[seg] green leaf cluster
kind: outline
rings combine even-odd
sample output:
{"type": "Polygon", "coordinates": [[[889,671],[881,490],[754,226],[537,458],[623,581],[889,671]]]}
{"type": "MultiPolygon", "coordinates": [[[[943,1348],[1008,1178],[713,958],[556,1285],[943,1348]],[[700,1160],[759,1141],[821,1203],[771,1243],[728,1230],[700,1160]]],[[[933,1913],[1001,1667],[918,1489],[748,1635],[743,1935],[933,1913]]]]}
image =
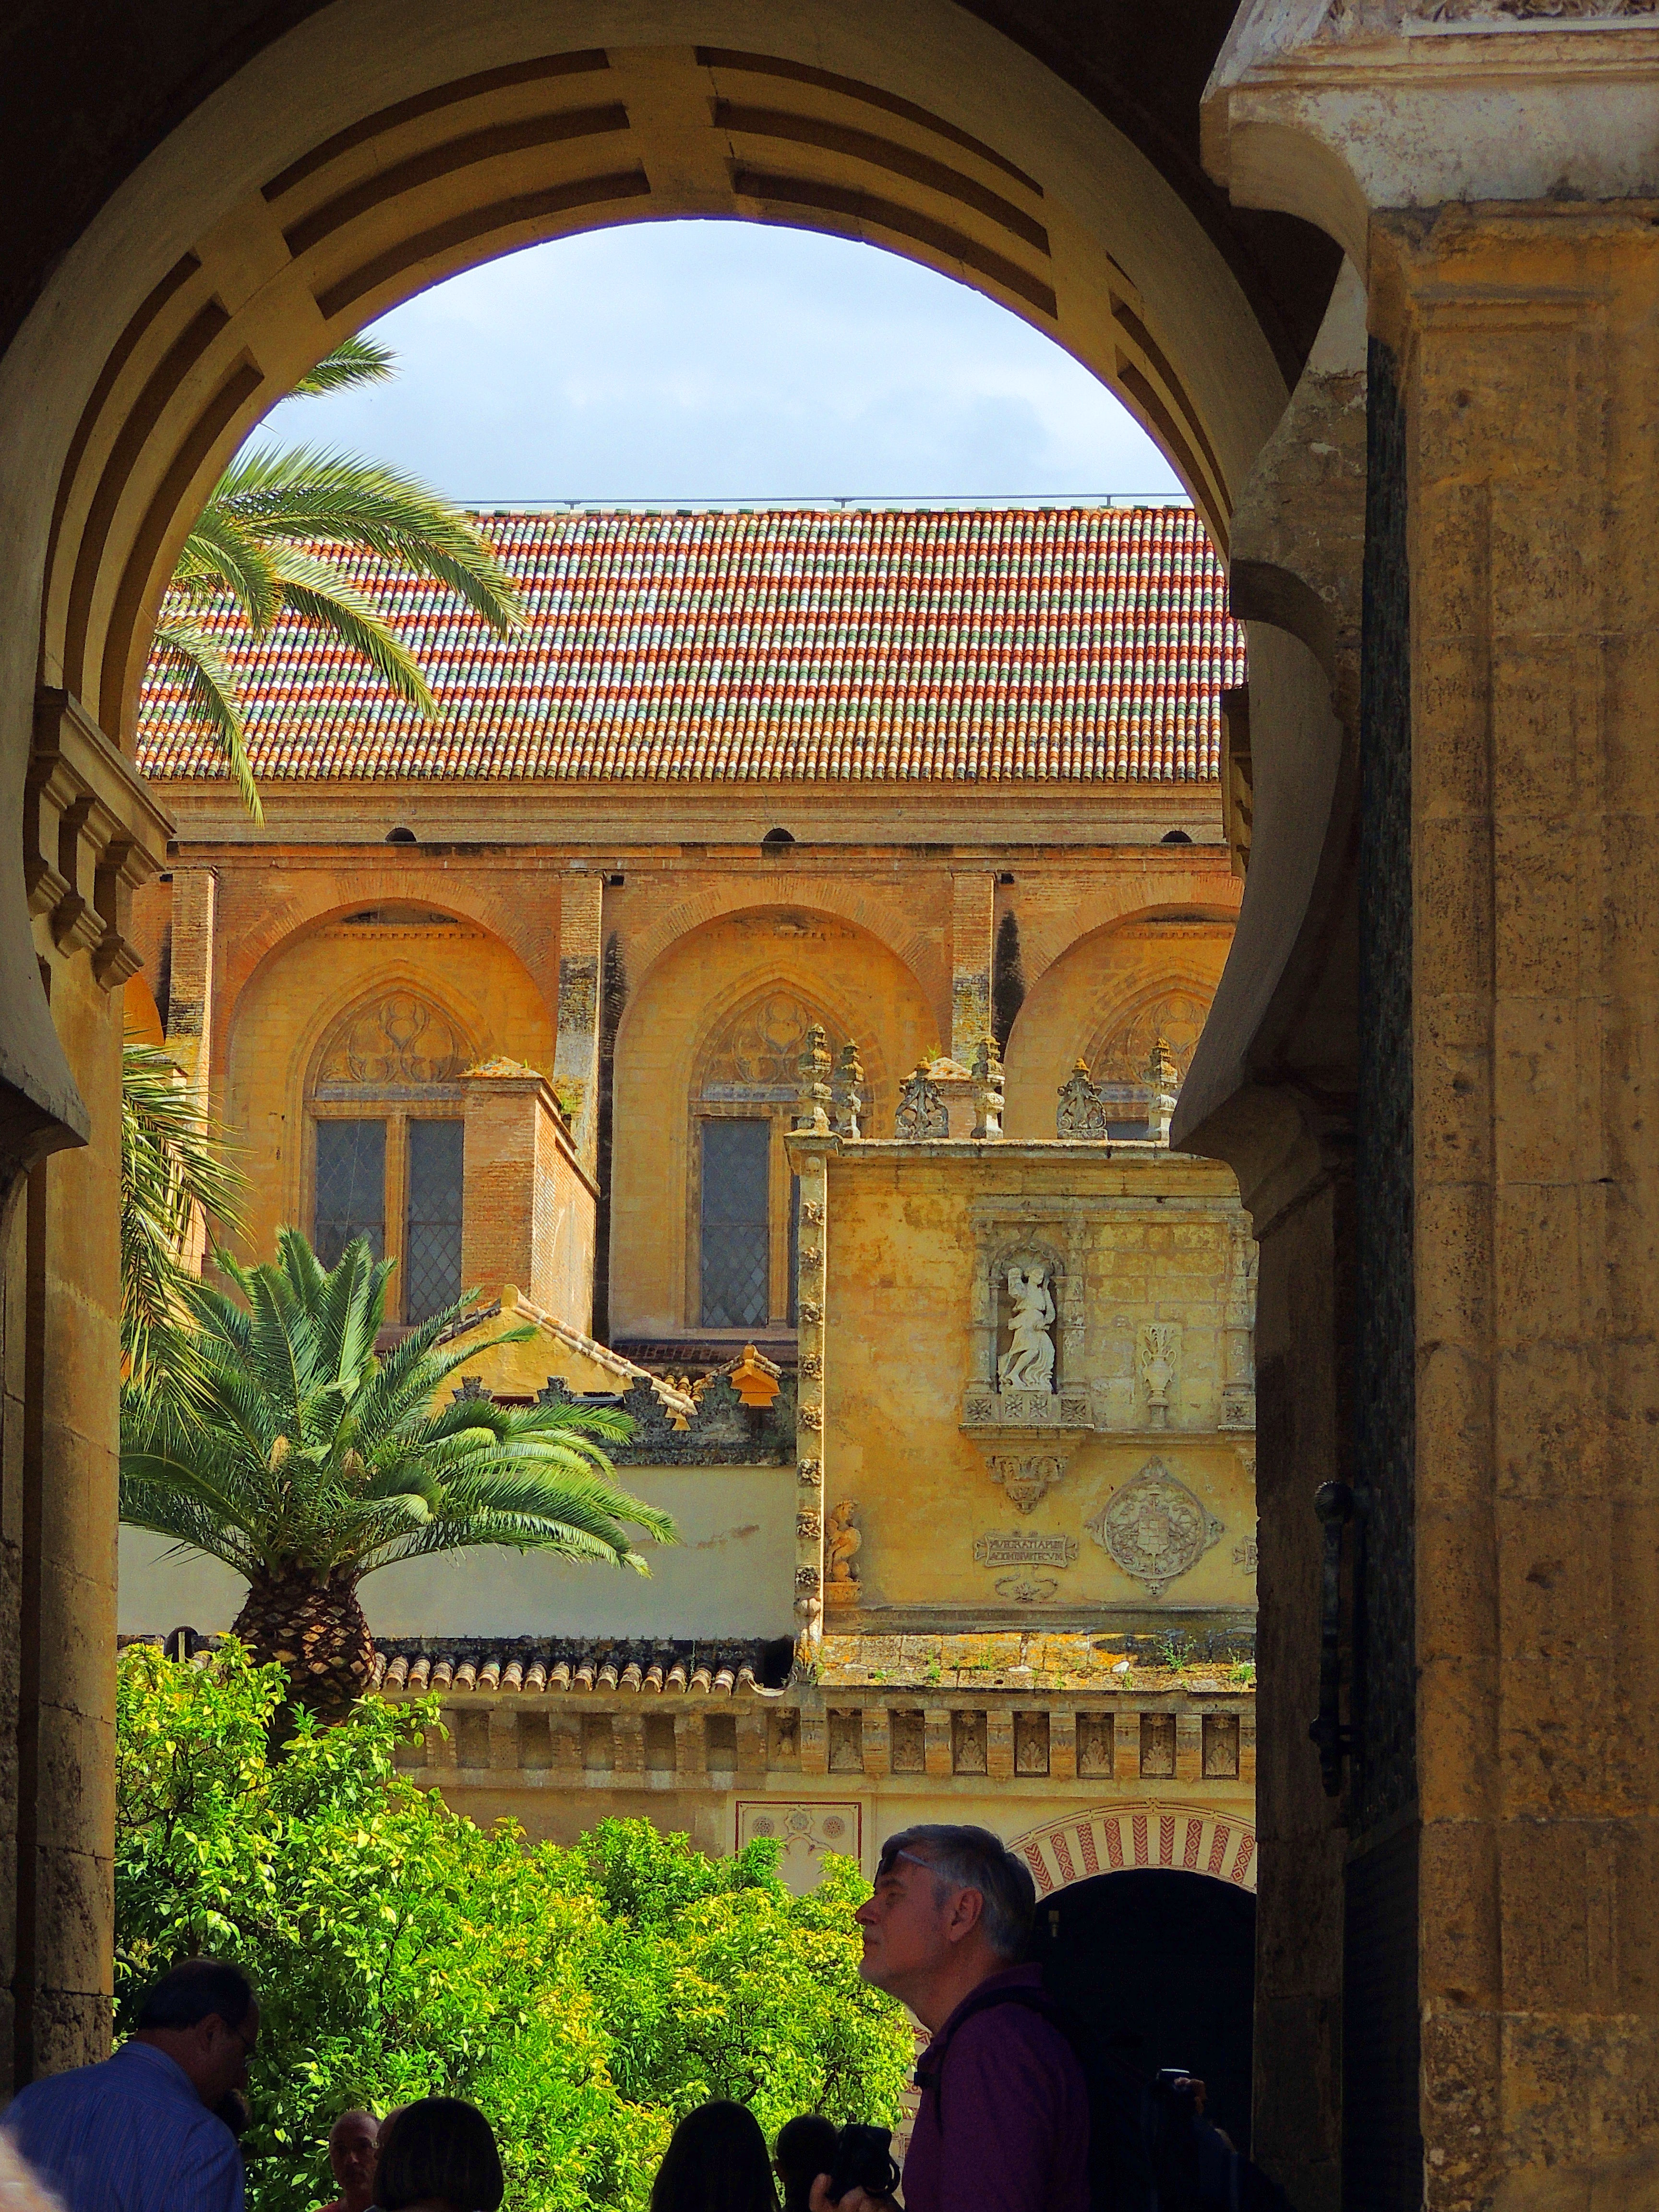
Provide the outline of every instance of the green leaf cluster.
{"type": "Polygon", "coordinates": [[[364,1701],[343,1725],[319,1732],[304,1717],[283,1762],[266,1764],[266,1730],[286,1688],[280,1668],[256,1668],[233,1645],[203,1665],[180,1665],[143,1646],[122,1655],[118,1705],[117,2032],[129,2024],[143,1988],[177,1957],[207,1950],[234,1958],[252,1975],[264,2006],[259,2045],[251,2069],[250,2197],[255,2212],[307,2212],[327,2197],[326,2130],[349,2104],[387,2106],[427,2093],[469,2096],[490,2117],[504,2153],[510,2201],[527,2212],[641,2211],[674,2120],[710,2095],[746,2100],[769,2136],[798,2111],[890,2123],[914,2053],[902,2011],[859,1979],[852,1911],[867,1890],[852,1862],[831,1860],[817,1891],[796,1899],[778,1880],[775,1843],[714,1860],[639,1820],[606,1820],[574,1845],[530,1844],[514,1825],[483,1832],[398,1771],[436,1708],[364,1701]]]}

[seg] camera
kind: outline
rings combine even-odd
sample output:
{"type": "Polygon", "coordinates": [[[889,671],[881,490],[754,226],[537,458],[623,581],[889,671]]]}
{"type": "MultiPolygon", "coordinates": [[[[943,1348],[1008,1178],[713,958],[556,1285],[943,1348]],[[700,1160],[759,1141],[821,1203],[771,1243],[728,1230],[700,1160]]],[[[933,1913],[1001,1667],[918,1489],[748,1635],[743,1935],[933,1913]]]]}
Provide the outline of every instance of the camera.
{"type": "Polygon", "coordinates": [[[835,2204],[856,2187],[874,2197],[890,2197],[901,2182],[900,2170],[890,2154],[891,2130],[872,2125],[848,2124],[841,2129],[830,2177],[829,2200],[835,2204]]]}

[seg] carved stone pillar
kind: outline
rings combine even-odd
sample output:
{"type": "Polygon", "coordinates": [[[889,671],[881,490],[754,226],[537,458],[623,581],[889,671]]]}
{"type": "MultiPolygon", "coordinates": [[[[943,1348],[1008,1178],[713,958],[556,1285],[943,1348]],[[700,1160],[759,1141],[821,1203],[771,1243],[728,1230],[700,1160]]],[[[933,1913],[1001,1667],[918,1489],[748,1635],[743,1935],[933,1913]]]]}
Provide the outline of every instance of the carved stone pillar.
{"type": "Polygon", "coordinates": [[[0,2051],[0,2087],[101,2057],[108,2047],[112,1984],[116,1498],[119,1344],[118,1223],[122,983],[139,964],[125,933],[130,891],[161,862],[172,826],[118,751],[66,694],[47,690],[38,697],[25,811],[24,876],[33,910],[38,975],[27,982],[49,1011],[89,1121],[85,1146],[35,1166],[11,1215],[4,1279],[5,1416],[0,1443],[0,1941],[12,2009],[0,2051]]]}

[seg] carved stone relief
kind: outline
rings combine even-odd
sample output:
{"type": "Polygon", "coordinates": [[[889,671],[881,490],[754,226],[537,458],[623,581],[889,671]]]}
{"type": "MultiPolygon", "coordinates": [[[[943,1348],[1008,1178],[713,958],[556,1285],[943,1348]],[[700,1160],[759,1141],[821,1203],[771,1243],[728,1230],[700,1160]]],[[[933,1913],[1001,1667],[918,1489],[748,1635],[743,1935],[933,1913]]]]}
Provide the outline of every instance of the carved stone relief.
{"type": "Polygon", "coordinates": [[[919,1066],[902,1083],[895,1121],[895,1139],[909,1141],[941,1139],[949,1134],[949,1117],[945,1103],[924,1063],[919,1066]]]}
{"type": "Polygon", "coordinates": [[[842,1500],[832,1509],[828,1518],[825,1534],[826,1577],[823,1599],[828,1607],[854,1606],[859,1602],[859,1571],[854,1561],[862,1545],[862,1537],[854,1521],[858,1509],[855,1500],[842,1500]]]}
{"type": "Polygon", "coordinates": [[[973,1553],[976,1565],[1001,1568],[1027,1565],[1066,1567],[1076,1563],[1079,1549],[1077,1539],[1062,1533],[1037,1533],[1016,1531],[988,1531],[975,1538],[973,1553]]]}
{"type": "Polygon", "coordinates": [[[1103,1141],[1107,1133],[1107,1117],[1104,1102],[1091,1080],[1088,1064],[1080,1058],[1057,1095],[1056,1133],[1060,1139],[1074,1141],[1103,1141]]]}
{"type": "Polygon", "coordinates": [[[1155,1598],[1162,1595],[1168,1584],[1189,1571],[1224,1534],[1224,1524],[1208,1510],[1200,1499],[1156,1457],[1115,1492],[1085,1524],[1085,1529],[1125,1573],[1143,1583],[1155,1598]]]}
{"type": "Polygon", "coordinates": [[[1049,1490],[1061,1480],[1065,1460],[1058,1454],[1012,1454],[991,1452],[987,1455],[987,1465],[993,1479],[1002,1486],[1011,1502],[1021,1513],[1029,1513],[1049,1490]]]}
{"type": "Polygon", "coordinates": [[[1176,1324],[1156,1322],[1143,1325],[1139,1332],[1138,1364],[1147,1401],[1147,1425],[1153,1428],[1168,1427],[1170,1419],[1170,1394],[1177,1376],[1182,1346],[1182,1330],[1176,1324]]]}
{"type": "Polygon", "coordinates": [[[474,1056],[447,1015],[422,997],[410,991],[398,991],[356,1012],[337,1028],[325,1049],[318,1072],[318,1085],[346,1085],[376,1088],[457,1081],[474,1056]]]}
{"type": "Polygon", "coordinates": [[[1000,1577],[994,1586],[996,1593],[1010,1602],[1024,1604],[1039,1604],[1052,1600],[1060,1586],[1052,1577],[1000,1577]]]}

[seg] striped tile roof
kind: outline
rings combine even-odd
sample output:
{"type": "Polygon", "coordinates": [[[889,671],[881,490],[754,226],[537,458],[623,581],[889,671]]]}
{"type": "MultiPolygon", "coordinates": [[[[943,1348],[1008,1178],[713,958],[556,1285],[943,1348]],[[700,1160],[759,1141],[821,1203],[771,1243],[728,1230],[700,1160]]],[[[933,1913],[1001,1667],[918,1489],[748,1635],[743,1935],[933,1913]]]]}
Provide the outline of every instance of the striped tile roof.
{"type": "MultiPolygon", "coordinates": [[[[501,641],[441,588],[356,554],[344,565],[416,652],[445,710],[440,725],[425,724],[349,655],[288,623],[253,644],[226,617],[213,623],[244,687],[253,763],[261,778],[867,781],[1193,781],[1218,775],[1220,690],[1243,681],[1243,635],[1226,611],[1225,577],[1195,514],[1183,506],[981,507],[503,513],[479,519],[530,611],[526,631],[501,641]]],[[[151,776],[220,775],[214,747],[188,720],[176,684],[153,679],[143,694],[137,762],[151,776]]]]}

